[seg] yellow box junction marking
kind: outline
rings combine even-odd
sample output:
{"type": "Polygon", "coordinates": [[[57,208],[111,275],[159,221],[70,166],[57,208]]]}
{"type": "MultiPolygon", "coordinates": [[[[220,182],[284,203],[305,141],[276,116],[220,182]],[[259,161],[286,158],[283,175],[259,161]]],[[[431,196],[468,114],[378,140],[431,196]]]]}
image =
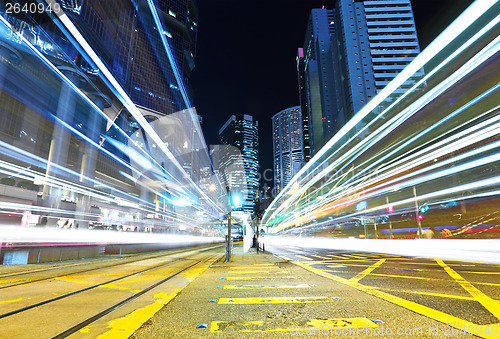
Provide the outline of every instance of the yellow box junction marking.
{"type": "Polygon", "coordinates": [[[324,256],[314,255],[310,255],[312,256],[320,259],[327,260],[331,261],[333,259],[325,257],[324,256]]]}
{"type": "Polygon", "coordinates": [[[218,304],[268,304],[303,303],[312,303],[333,302],[335,301],[334,297],[325,297],[321,296],[321,297],[267,297],[261,298],[219,298],[218,304]]]}
{"type": "Polygon", "coordinates": [[[500,320],[500,307],[499,303],[486,295],[466,280],[459,274],[447,265],[440,259],[436,259],[436,262],[458,283],[482,305],[495,317],[500,320]]]}
{"type": "Polygon", "coordinates": [[[481,326],[465,320],[414,302],[386,293],[370,286],[366,286],[356,282],[352,282],[348,280],[328,273],[301,262],[292,262],[295,264],[309,271],[324,277],[353,287],[359,290],[405,308],[414,312],[446,324],[456,328],[475,335],[482,338],[490,339],[495,339],[495,336],[491,334],[486,334],[482,327],[487,328],[496,324],[485,325],[481,326]]]}
{"type": "Polygon", "coordinates": [[[374,264],[369,267],[349,280],[349,281],[353,282],[357,282],[363,278],[367,275],[368,275],[374,270],[381,265],[387,260],[385,259],[381,259],[374,264]]]}
{"type": "Polygon", "coordinates": [[[225,289],[275,289],[287,289],[306,288],[311,288],[311,286],[306,284],[301,284],[299,285],[226,285],[222,288],[225,289]]]}
{"type": "Polygon", "coordinates": [[[314,319],[307,321],[297,322],[299,321],[287,322],[279,324],[269,321],[257,321],[237,322],[215,321],[211,323],[210,331],[212,332],[219,333],[228,330],[240,332],[292,332],[296,333],[301,332],[306,332],[306,334],[324,334],[325,330],[331,332],[332,330],[339,329],[375,328],[379,327],[376,323],[366,318],[340,318],[336,319],[314,319]]]}

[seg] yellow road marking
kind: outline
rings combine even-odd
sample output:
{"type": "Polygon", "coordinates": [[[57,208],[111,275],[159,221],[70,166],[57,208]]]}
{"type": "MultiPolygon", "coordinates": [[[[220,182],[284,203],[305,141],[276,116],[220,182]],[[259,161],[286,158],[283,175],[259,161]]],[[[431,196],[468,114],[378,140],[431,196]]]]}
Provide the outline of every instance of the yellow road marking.
{"type": "Polygon", "coordinates": [[[211,324],[210,331],[213,332],[219,333],[226,330],[230,330],[240,332],[292,332],[296,333],[301,332],[306,332],[306,334],[315,334],[319,335],[325,333],[325,331],[331,332],[332,330],[339,329],[375,328],[380,327],[372,321],[366,318],[340,318],[336,319],[312,319],[308,321],[298,322],[299,321],[290,322],[286,322],[279,324],[269,321],[251,321],[236,323],[238,322],[214,321],[211,324]]]}
{"type": "Polygon", "coordinates": [[[476,326],[480,326],[473,323],[431,308],[384,292],[370,286],[366,286],[356,282],[351,282],[346,279],[336,276],[327,273],[300,262],[293,262],[297,265],[316,274],[327,278],[353,287],[359,290],[382,299],[410,310],[414,312],[425,316],[449,325],[458,329],[463,329],[467,332],[473,334],[482,338],[493,339],[494,335],[488,335],[482,332],[476,330],[476,326]]]}
{"type": "Polygon", "coordinates": [[[284,277],[266,276],[262,276],[254,277],[251,276],[247,277],[226,277],[225,280],[248,280],[273,279],[300,279],[303,277],[282,276],[284,277]]]}
{"type": "Polygon", "coordinates": [[[415,279],[420,280],[443,280],[445,279],[429,278],[413,276],[396,275],[386,274],[372,273],[369,275],[376,276],[388,277],[397,278],[415,279]]]}
{"type": "Polygon", "coordinates": [[[272,297],[262,298],[256,297],[258,298],[219,298],[218,304],[272,304],[305,303],[312,303],[333,302],[336,300],[331,297],[272,297]]]}
{"type": "Polygon", "coordinates": [[[472,274],[476,274],[493,275],[500,275],[500,272],[483,272],[467,271],[462,271],[461,273],[472,274]]]}
{"type": "Polygon", "coordinates": [[[117,282],[114,284],[118,285],[121,285],[133,283],[147,281],[155,279],[161,279],[167,277],[163,275],[161,276],[155,276],[147,277],[139,279],[123,281],[124,282],[117,282]]]}
{"type": "Polygon", "coordinates": [[[287,258],[289,257],[281,256],[279,257],[285,260],[291,261],[294,259],[287,258]]]}
{"type": "Polygon", "coordinates": [[[328,260],[332,260],[331,259],[326,257],[316,255],[312,255],[310,256],[316,257],[320,259],[328,260]]]}
{"type": "MultiPolygon", "coordinates": [[[[154,295],[155,300],[153,304],[147,305],[146,307],[134,310],[133,312],[121,318],[113,320],[108,323],[108,331],[98,336],[99,339],[111,339],[128,338],[148,320],[176,296],[182,289],[175,289],[173,293],[168,294],[164,292],[159,293],[154,295]]],[[[85,328],[79,331],[82,332],[88,332],[91,328],[85,328]]]]}
{"type": "Polygon", "coordinates": [[[324,261],[321,262],[317,261],[313,264],[326,264],[337,265],[341,265],[357,267],[369,267],[369,263],[365,264],[355,264],[345,263],[340,263],[329,261],[326,262],[324,261]]]}
{"type": "Polygon", "coordinates": [[[286,289],[305,288],[311,288],[311,286],[306,284],[300,284],[298,285],[226,285],[222,288],[225,289],[286,289]]]}
{"type": "Polygon", "coordinates": [[[274,265],[269,267],[263,266],[245,266],[231,267],[228,269],[232,270],[249,269],[280,269],[280,268],[274,265]]]}
{"type": "MultiPolygon", "coordinates": [[[[142,308],[134,310],[133,312],[123,317],[109,321],[107,328],[110,330],[96,337],[99,339],[127,339],[148,320],[174,298],[183,288],[172,288],[169,294],[162,292],[155,294],[153,298],[155,298],[154,303],[142,308]]],[[[185,272],[189,280],[186,285],[191,282],[208,268],[208,266],[201,268],[192,268],[185,272]]],[[[91,330],[91,327],[85,327],[79,332],[91,330]]]]}
{"type": "Polygon", "coordinates": [[[478,282],[472,282],[472,284],[488,285],[491,286],[500,286],[500,283],[494,283],[478,282]]]}
{"type": "Polygon", "coordinates": [[[8,300],[0,301],[0,304],[4,304],[18,302],[22,300],[24,298],[20,298],[16,299],[8,300]]]}
{"type": "Polygon", "coordinates": [[[354,258],[364,260],[366,260],[366,258],[359,256],[344,254],[345,256],[354,258]]]}
{"type": "MultiPolygon", "coordinates": [[[[226,273],[231,274],[245,274],[262,273],[270,273],[269,271],[257,270],[259,271],[255,270],[257,271],[229,271],[226,273]]],[[[272,273],[276,273],[278,272],[274,272],[272,273]]]]}
{"type": "Polygon", "coordinates": [[[23,281],[31,281],[37,279],[35,278],[18,278],[16,279],[8,279],[0,280],[0,284],[11,283],[23,281]]]}
{"type": "Polygon", "coordinates": [[[436,262],[458,283],[493,315],[500,320],[500,306],[498,302],[489,297],[478,289],[465,279],[459,274],[447,265],[440,259],[436,259],[436,262]]]}
{"type": "Polygon", "coordinates": [[[379,287],[379,289],[394,292],[399,292],[413,294],[417,294],[435,296],[440,297],[457,299],[468,300],[474,300],[474,298],[473,297],[461,296],[444,294],[427,292],[416,291],[406,290],[400,290],[396,289],[384,288],[379,287]]]}
{"type": "Polygon", "coordinates": [[[328,254],[327,256],[338,258],[342,260],[346,259],[348,259],[342,256],[328,254]]]}
{"type": "Polygon", "coordinates": [[[313,259],[300,255],[294,255],[297,257],[301,258],[305,260],[312,261],[313,259]]]}
{"type": "Polygon", "coordinates": [[[349,280],[349,281],[353,282],[357,282],[363,278],[367,275],[368,275],[374,270],[381,265],[387,260],[385,259],[381,259],[374,264],[369,267],[349,280]]]}
{"type": "Polygon", "coordinates": [[[57,277],[54,279],[62,281],[77,283],[82,284],[94,284],[94,282],[90,281],[89,281],[78,279],[67,277],[57,277]]]}

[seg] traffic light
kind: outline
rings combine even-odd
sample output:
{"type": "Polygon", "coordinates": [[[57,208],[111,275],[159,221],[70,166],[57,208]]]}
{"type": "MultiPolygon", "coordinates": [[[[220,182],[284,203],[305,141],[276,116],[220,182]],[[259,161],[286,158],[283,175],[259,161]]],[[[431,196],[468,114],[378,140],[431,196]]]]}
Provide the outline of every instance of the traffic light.
{"type": "Polygon", "coordinates": [[[240,197],[238,195],[234,195],[233,197],[232,195],[231,203],[233,208],[240,208],[242,206],[242,202],[240,197]]]}

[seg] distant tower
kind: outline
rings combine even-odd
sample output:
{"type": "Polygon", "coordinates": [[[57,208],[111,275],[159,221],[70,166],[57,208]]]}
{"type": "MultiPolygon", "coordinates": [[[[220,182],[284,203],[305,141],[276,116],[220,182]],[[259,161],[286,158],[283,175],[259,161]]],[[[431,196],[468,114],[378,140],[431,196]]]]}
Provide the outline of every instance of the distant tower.
{"type": "Polygon", "coordinates": [[[221,143],[238,147],[242,153],[246,182],[243,182],[235,177],[229,178],[232,190],[244,193],[243,210],[249,213],[254,212],[255,199],[256,193],[259,187],[258,176],[259,165],[258,156],[258,122],[250,115],[232,115],[219,131],[221,143]]]}
{"type": "Polygon", "coordinates": [[[274,166],[274,188],[278,194],[290,181],[295,174],[299,171],[304,160],[302,141],[302,123],[301,110],[300,106],[296,106],[281,111],[272,117],[273,128],[273,144],[274,166]]]}

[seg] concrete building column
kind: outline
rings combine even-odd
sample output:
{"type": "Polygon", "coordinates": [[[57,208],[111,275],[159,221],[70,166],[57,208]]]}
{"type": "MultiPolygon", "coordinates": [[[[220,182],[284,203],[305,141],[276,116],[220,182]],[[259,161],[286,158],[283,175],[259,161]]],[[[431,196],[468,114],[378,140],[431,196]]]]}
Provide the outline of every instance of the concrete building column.
{"type": "MultiPolygon", "coordinates": [[[[81,161],[79,182],[85,186],[91,189],[94,187],[94,182],[98,152],[96,147],[86,141],[84,148],[81,161]]],[[[75,227],[88,229],[90,218],[86,215],[90,212],[91,200],[90,195],[78,193],[75,217],[75,227]]],[[[101,132],[104,132],[102,128],[103,124],[101,122],[103,118],[96,110],[91,109],[89,113],[88,125],[86,129],[86,136],[94,142],[98,143],[101,132]]],[[[110,99],[101,93],[93,93],[93,101],[98,108],[102,111],[106,108],[111,108],[110,99]]]]}
{"type": "MultiPolygon", "coordinates": [[[[61,177],[60,171],[56,165],[66,167],[71,136],[62,123],[56,120],[54,125],[45,175],[45,179],[57,177],[61,177]]],[[[76,99],[73,88],[67,83],[63,81],[61,87],[56,113],[56,118],[66,123],[71,124],[76,108],[76,99]]],[[[59,209],[61,205],[62,189],[45,183],[43,188],[42,197],[45,206],[54,209],[59,209]]],[[[59,68],[74,85],[82,87],[82,77],[78,74],[76,70],[68,67],[60,67],[59,68]]],[[[49,213],[52,217],[47,220],[47,226],[56,226],[59,213],[49,213]]]]}

